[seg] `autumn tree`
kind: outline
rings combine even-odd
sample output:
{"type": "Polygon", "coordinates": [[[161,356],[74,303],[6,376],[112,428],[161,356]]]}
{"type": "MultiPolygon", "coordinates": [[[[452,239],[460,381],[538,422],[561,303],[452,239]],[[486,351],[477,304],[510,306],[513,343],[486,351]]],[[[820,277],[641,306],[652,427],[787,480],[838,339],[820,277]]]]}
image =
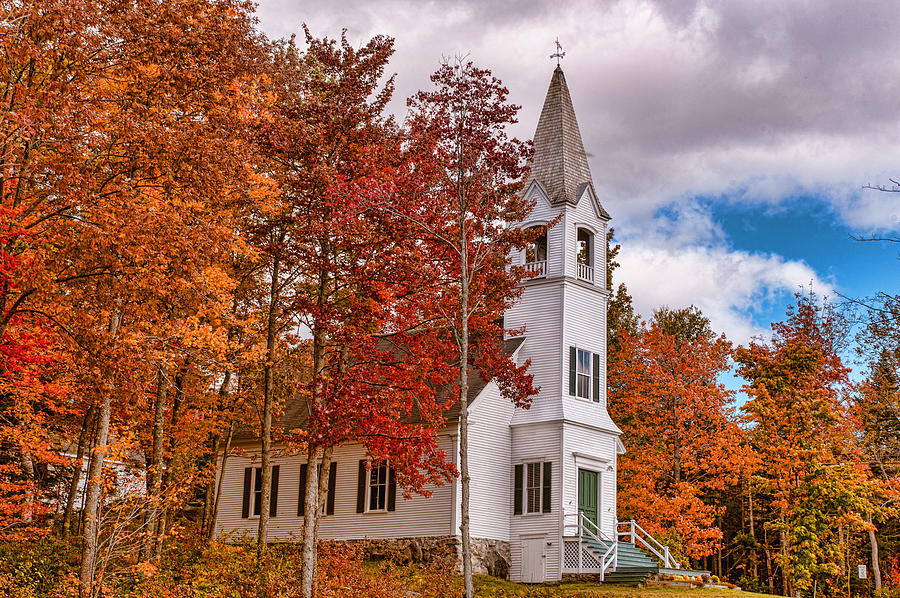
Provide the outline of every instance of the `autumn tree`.
{"type": "Polygon", "coordinates": [[[744,390],[750,398],[743,407],[753,447],[765,465],[753,479],[764,529],[777,537],[777,554],[771,559],[780,570],[782,594],[788,595],[811,588],[815,580],[833,588],[846,573],[842,558],[848,536],[864,529],[861,513],[869,512],[869,489],[866,470],[853,440],[856,424],[848,403],[848,370],[841,360],[841,347],[846,335],[846,325],[831,304],[810,293],[797,296],[797,303],[788,310],[787,320],[772,325],[772,338],[768,343],[754,342],[736,352],[739,374],[747,380],[744,390]]]}
{"type": "MultiPolygon", "coordinates": [[[[277,183],[278,195],[260,209],[257,241],[272,264],[268,313],[272,343],[266,350],[290,351],[281,332],[298,325],[309,333],[310,367],[292,390],[290,400],[301,404],[307,416],[301,430],[285,430],[285,440],[306,454],[302,548],[301,594],[311,596],[315,591],[318,522],[327,491],[327,475],[334,447],[353,441],[365,445],[374,463],[388,460],[397,482],[409,492],[420,490],[427,481],[444,482],[452,471],[438,447],[435,433],[443,423],[443,408],[436,399],[436,389],[446,385],[449,366],[443,361],[443,344],[432,327],[425,326],[419,287],[432,280],[409,221],[380,206],[387,200],[395,207],[422,200],[409,192],[411,176],[406,168],[398,128],[383,112],[393,90],[392,78],[382,83],[384,69],[393,50],[393,40],[378,36],[356,50],[346,40],[315,39],[307,29],[305,52],[289,41],[274,46],[272,78],[276,95],[272,121],[261,131],[260,148],[266,162],[266,174],[277,183]]],[[[271,444],[272,424],[263,419],[263,471],[271,444]]],[[[260,522],[260,547],[265,541],[265,493],[260,522]]],[[[263,410],[264,418],[271,418],[268,401],[263,410]]]]}
{"type": "Polygon", "coordinates": [[[900,507],[900,338],[897,334],[896,322],[900,309],[900,300],[883,294],[878,308],[867,310],[866,324],[857,336],[859,355],[869,363],[867,377],[859,388],[853,410],[860,427],[856,435],[861,451],[871,470],[877,490],[873,503],[873,511],[866,514],[868,521],[868,534],[872,575],[876,590],[882,589],[883,579],[880,552],[886,551],[887,561],[894,559],[900,550],[900,529],[897,525],[897,514],[900,507]]]}
{"type": "Polygon", "coordinates": [[[68,367],[65,333],[58,328],[54,300],[71,274],[64,250],[72,235],[58,217],[72,206],[71,195],[78,184],[72,165],[77,159],[78,134],[87,125],[89,112],[80,108],[94,77],[93,53],[98,49],[96,7],[90,2],[76,8],[62,2],[13,2],[4,2],[0,8],[0,162],[0,324],[3,388],[0,392],[0,482],[4,489],[0,505],[1,528],[10,534],[38,523],[49,498],[47,484],[40,479],[65,464],[53,447],[60,434],[67,434],[75,410],[53,364],[68,367]]]}
{"type": "Polygon", "coordinates": [[[528,240],[525,232],[516,225],[529,214],[531,207],[521,196],[529,151],[526,145],[505,135],[505,126],[514,123],[518,107],[506,102],[508,90],[488,71],[469,62],[445,63],[430,77],[437,89],[419,92],[408,103],[412,113],[409,120],[410,149],[417,173],[423,177],[421,198],[417,206],[403,216],[421,226],[424,242],[422,248],[438,276],[432,311],[441,317],[454,346],[454,365],[458,368],[459,432],[459,460],[461,483],[461,533],[465,597],[473,596],[469,515],[470,477],[468,467],[468,394],[470,366],[496,378],[505,397],[523,406],[535,392],[525,366],[519,367],[502,353],[502,314],[519,294],[518,283],[524,276],[522,269],[510,267],[510,251],[524,248],[528,240]]]}
{"type": "MultiPolygon", "coordinates": [[[[186,287],[218,284],[212,263],[230,226],[222,222],[222,207],[245,174],[232,127],[255,105],[252,81],[244,67],[255,41],[247,4],[224,2],[188,2],[175,5],[147,1],[112,5],[57,3],[15,3],[4,16],[12,15],[11,28],[4,28],[4,42],[9,47],[4,125],[10,125],[2,191],[16,213],[16,230],[26,230],[33,241],[15,250],[32,271],[7,288],[7,322],[17,322],[17,310],[62,333],[68,344],[73,389],[68,411],[84,415],[83,436],[92,447],[85,502],[85,537],[81,579],[84,596],[100,591],[95,571],[106,459],[126,456],[133,447],[127,423],[158,375],[161,353],[172,352],[161,340],[173,336],[166,301],[186,287]],[[116,455],[111,448],[113,440],[122,450],[116,455]]],[[[200,317],[183,319],[179,335],[206,328],[200,317]]]]}
{"type": "Polygon", "coordinates": [[[623,330],[614,360],[617,365],[610,370],[610,414],[623,431],[623,439],[629,450],[620,460],[619,510],[624,516],[638,519],[649,532],[671,540],[682,554],[695,558],[710,554],[723,537],[716,521],[722,508],[713,501],[716,494],[739,486],[740,476],[747,461],[747,452],[741,445],[742,435],[733,415],[733,393],[725,389],[717,377],[729,369],[730,343],[712,331],[708,320],[696,307],[674,310],[662,307],[634,336],[623,330]]]}

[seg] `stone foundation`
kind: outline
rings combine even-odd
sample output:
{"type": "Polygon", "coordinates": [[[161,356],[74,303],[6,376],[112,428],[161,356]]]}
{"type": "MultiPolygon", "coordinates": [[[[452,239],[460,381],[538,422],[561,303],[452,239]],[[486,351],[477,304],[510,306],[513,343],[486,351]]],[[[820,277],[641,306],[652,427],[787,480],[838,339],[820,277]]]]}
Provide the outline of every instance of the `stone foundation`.
{"type": "MultiPolygon", "coordinates": [[[[456,536],[438,536],[356,540],[350,540],[346,542],[364,546],[367,557],[372,560],[389,560],[398,564],[447,562],[461,572],[462,568],[460,538],[456,536]]],[[[510,563],[510,548],[508,542],[499,540],[476,538],[472,538],[472,559],[473,573],[493,576],[508,579],[510,563]]]]}
{"type": "Polygon", "coordinates": [[[489,575],[503,579],[508,579],[511,560],[509,542],[499,540],[472,538],[472,558],[473,574],[489,575]]]}

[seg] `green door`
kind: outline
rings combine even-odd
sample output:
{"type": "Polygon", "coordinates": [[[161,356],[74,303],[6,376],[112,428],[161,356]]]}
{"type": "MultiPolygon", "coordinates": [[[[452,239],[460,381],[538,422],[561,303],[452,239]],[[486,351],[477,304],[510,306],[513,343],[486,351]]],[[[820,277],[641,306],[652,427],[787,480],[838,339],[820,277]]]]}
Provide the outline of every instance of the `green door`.
{"type": "Polygon", "coordinates": [[[585,520],[591,521],[592,525],[586,521],[586,525],[593,533],[598,535],[599,492],[598,483],[599,476],[597,472],[579,469],[578,488],[578,508],[579,512],[584,513],[585,520]]]}

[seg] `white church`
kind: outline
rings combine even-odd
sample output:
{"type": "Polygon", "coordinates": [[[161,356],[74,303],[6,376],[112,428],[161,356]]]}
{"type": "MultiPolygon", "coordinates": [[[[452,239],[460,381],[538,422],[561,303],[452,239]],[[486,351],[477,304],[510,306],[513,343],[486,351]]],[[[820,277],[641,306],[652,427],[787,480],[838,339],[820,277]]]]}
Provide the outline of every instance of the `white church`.
{"type": "MultiPolygon", "coordinates": [[[[595,574],[606,581],[634,582],[665,568],[678,567],[667,551],[633,524],[616,521],[616,458],[625,451],[619,429],[607,413],[606,378],[606,235],[609,218],[593,187],[589,166],[563,70],[556,66],[535,132],[532,177],[525,192],[536,204],[524,227],[541,226],[561,216],[542,241],[514,258],[537,274],[524,284],[522,299],[504,315],[507,328],[525,327],[525,336],[506,341],[508,349],[520,363],[530,358],[535,385],[542,389],[528,410],[515,407],[501,396],[495,382],[474,385],[470,399],[469,457],[471,478],[471,527],[475,571],[531,583],[559,581],[565,574],[595,574]]],[[[405,553],[415,560],[459,544],[460,481],[433,488],[431,497],[399,497],[388,467],[367,468],[365,448],[352,444],[335,449],[329,476],[329,494],[319,529],[321,539],[368,540],[370,549],[405,553]]],[[[259,460],[253,458],[258,443],[248,438],[241,455],[227,458],[216,526],[218,536],[233,539],[256,535],[259,510],[259,460]]],[[[301,488],[305,474],[305,456],[275,456],[269,541],[297,541],[303,523],[301,488]]],[[[450,422],[441,435],[441,444],[448,456],[458,455],[458,424],[450,422]]]]}

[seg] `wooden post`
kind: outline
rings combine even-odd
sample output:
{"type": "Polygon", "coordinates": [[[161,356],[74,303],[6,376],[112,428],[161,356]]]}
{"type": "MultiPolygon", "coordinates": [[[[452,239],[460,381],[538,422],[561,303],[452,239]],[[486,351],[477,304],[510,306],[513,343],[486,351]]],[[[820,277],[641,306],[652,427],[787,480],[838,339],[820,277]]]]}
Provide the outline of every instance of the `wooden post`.
{"type": "Polygon", "coordinates": [[[579,538],[578,547],[578,573],[581,574],[583,565],[582,561],[583,559],[583,524],[582,520],[583,514],[580,510],[578,513],[578,534],[579,538]]]}

